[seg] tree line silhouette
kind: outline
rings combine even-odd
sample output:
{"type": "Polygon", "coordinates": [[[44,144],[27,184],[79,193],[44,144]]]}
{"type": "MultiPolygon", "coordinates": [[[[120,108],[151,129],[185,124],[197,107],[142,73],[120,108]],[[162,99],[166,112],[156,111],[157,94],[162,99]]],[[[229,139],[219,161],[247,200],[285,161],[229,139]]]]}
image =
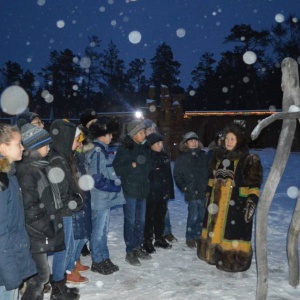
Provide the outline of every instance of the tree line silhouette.
{"type": "Polygon", "coordinates": [[[234,46],[231,51],[222,52],[220,60],[216,61],[214,53],[208,52],[203,53],[199,60],[198,65],[191,70],[192,80],[187,89],[182,88],[179,80],[181,63],[175,59],[171,47],[165,43],[160,44],[156,49],[156,53],[149,61],[153,73],[147,79],[145,75],[146,59],[142,58],[137,58],[129,62],[127,70],[118,48],[111,40],[107,48],[101,51],[101,40],[96,36],[88,37],[88,44],[82,56],[75,55],[70,49],[50,51],[48,63],[37,73],[42,80],[38,81],[30,70],[23,70],[17,62],[7,61],[4,67],[0,69],[1,76],[0,87],[1,92],[7,87],[13,85],[19,85],[25,89],[30,98],[29,110],[36,111],[44,118],[78,118],[80,112],[87,107],[91,107],[100,112],[117,111],[126,111],[145,105],[150,85],[155,87],[159,104],[160,86],[165,84],[169,89],[171,95],[186,93],[186,100],[183,104],[185,110],[238,110],[281,109],[282,92],[280,88],[281,76],[280,63],[286,57],[292,57],[300,63],[300,24],[296,15],[290,15],[284,22],[278,23],[267,30],[256,31],[248,24],[234,25],[223,42],[234,46]],[[243,56],[248,50],[255,53],[257,58],[254,64],[245,63],[243,56]]]}

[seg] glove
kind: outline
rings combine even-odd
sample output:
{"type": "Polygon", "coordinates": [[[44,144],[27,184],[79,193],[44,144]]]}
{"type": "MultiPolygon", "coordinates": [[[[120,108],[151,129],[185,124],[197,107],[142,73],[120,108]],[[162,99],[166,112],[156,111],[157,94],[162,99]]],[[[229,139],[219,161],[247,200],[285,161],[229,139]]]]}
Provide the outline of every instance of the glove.
{"type": "Polygon", "coordinates": [[[244,219],[246,223],[249,223],[252,219],[255,211],[256,205],[253,201],[252,199],[248,198],[246,204],[244,215],[244,219]]]}

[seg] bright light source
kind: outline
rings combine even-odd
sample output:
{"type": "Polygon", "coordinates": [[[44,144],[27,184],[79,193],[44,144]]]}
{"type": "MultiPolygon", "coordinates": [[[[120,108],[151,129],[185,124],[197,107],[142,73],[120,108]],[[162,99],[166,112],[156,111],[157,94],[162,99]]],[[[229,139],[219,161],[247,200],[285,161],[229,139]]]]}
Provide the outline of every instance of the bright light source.
{"type": "Polygon", "coordinates": [[[135,117],[139,119],[140,119],[144,116],[143,115],[141,111],[136,111],[135,113],[135,117]]]}

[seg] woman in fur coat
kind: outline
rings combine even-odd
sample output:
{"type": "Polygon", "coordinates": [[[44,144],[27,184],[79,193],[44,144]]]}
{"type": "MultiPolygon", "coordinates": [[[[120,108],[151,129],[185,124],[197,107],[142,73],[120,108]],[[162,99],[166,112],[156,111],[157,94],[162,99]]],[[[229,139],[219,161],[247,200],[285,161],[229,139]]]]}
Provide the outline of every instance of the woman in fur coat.
{"type": "Polygon", "coordinates": [[[254,154],[250,154],[248,149],[245,128],[239,124],[233,123],[225,128],[223,132],[224,139],[220,148],[215,152],[211,162],[211,175],[208,183],[206,195],[207,199],[206,210],[202,233],[198,244],[197,253],[198,257],[210,264],[216,265],[218,269],[229,272],[241,272],[249,269],[253,255],[251,243],[253,220],[253,216],[258,202],[263,175],[262,167],[259,157],[254,154]]]}

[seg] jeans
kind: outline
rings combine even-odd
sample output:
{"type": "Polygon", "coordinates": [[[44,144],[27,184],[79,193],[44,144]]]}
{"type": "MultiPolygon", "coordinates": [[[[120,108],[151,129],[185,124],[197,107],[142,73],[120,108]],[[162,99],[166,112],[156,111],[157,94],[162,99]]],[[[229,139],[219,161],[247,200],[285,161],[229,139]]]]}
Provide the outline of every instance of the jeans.
{"type": "Polygon", "coordinates": [[[72,221],[72,216],[67,216],[69,217],[63,217],[63,221],[64,235],[65,245],[66,249],[62,251],[56,252],[54,252],[53,257],[53,281],[60,281],[64,279],[66,270],[67,270],[67,266],[71,268],[69,271],[72,271],[75,267],[75,261],[70,261],[75,258],[74,257],[75,245],[74,235],[72,221]]]}
{"type": "Polygon", "coordinates": [[[194,200],[188,201],[188,214],[186,232],[186,240],[200,239],[199,238],[202,230],[203,222],[205,211],[205,201],[204,199],[202,200],[194,200]]]}
{"type": "Polygon", "coordinates": [[[110,209],[103,210],[92,210],[92,231],[90,241],[90,246],[92,261],[99,263],[109,258],[109,252],[107,244],[107,238],[109,229],[110,213],[110,209]]]}
{"type": "Polygon", "coordinates": [[[170,216],[168,206],[167,209],[165,216],[164,223],[164,230],[163,235],[173,234],[172,233],[172,229],[170,221],[170,216]]]}
{"type": "Polygon", "coordinates": [[[44,287],[44,285],[49,281],[50,273],[47,253],[33,253],[32,256],[36,264],[37,270],[38,273],[34,276],[27,280],[27,287],[21,299],[24,300],[40,300],[44,298],[42,298],[44,287]]]}
{"type": "Polygon", "coordinates": [[[18,288],[11,290],[7,291],[5,287],[6,286],[0,286],[0,300],[17,300],[18,298],[18,293],[19,289],[18,288]]]}
{"type": "Polygon", "coordinates": [[[130,253],[136,248],[141,247],[144,237],[145,214],[146,208],[146,200],[144,199],[126,198],[126,204],[124,204],[124,238],[126,246],[126,253],[130,253]]]}

